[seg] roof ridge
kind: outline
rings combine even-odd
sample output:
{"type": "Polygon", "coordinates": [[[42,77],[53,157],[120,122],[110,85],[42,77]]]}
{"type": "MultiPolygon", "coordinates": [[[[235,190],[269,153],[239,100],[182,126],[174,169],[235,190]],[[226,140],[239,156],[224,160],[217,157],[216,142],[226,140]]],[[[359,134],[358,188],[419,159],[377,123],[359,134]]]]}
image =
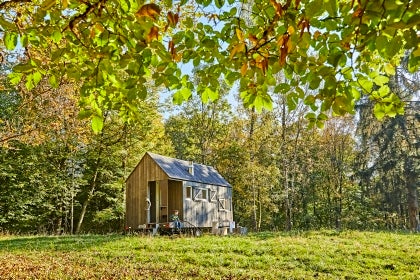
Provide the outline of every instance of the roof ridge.
{"type": "Polygon", "coordinates": [[[191,161],[189,160],[181,159],[173,157],[171,157],[163,155],[150,152],[145,152],[148,153],[150,155],[154,155],[170,159],[178,161],[182,161],[187,163],[192,162],[196,165],[207,166],[205,167],[210,167],[216,170],[216,168],[212,167],[214,166],[203,164],[204,163],[199,163],[191,160],[191,161]]]}

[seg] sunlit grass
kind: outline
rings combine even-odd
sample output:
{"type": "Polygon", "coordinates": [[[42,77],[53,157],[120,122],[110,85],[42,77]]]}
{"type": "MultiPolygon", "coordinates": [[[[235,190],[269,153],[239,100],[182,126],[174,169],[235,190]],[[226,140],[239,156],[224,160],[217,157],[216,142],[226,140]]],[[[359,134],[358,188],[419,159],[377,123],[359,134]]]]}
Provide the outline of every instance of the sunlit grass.
{"type": "Polygon", "coordinates": [[[363,232],[347,231],[343,232],[327,231],[317,232],[270,233],[250,234],[246,236],[227,236],[223,237],[207,235],[198,238],[186,237],[147,237],[114,235],[54,236],[36,236],[32,237],[0,236],[0,279],[420,279],[420,236],[415,234],[379,232],[363,232]]]}

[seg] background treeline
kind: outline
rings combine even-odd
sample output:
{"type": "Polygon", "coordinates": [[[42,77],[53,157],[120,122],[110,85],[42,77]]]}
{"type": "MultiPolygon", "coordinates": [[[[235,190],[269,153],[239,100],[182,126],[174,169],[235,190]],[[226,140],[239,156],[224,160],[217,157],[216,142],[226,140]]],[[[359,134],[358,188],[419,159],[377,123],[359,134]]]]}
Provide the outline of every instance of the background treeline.
{"type": "MultiPolygon", "coordinates": [[[[0,93],[0,231],[15,233],[64,233],[121,231],[124,226],[124,181],[146,151],[150,151],[215,166],[234,187],[234,211],[237,224],[256,230],[279,230],[332,228],[341,229],[414,229],[418,227],[420,167],[419,154],[420,124],[419,81],[418,75],[410,76],[401,67],[393,81],[394,91],[407,102],[405,114],[379,121],[372,116],[372,100],[360,100],[354,116],[338,117],[331,116],[328,122],[322,119],[315,122],[319,126],[309,128],[307,119],[308,107],[289,96],[273,96],[274,109],[260,113],[244,108],[239,101],[233,103],[228,93],[222,93],[219,100],[204,104],[198,96],[178,107],[162,106],[156,94],[136,103],[138,115],[129,117],[137,121],[126,121],[128,116],[109,108],[104,114],[105,122],[101,134],[94,134],[79,108],[78,86],[62,80],[58,88],[52,89],[43,81],[29,93],[22,87],[13,88],[7,81],[8,66],[3,63],[0,93]]],[[[160,90],[151,88],[152,93],[160,90]]]]}

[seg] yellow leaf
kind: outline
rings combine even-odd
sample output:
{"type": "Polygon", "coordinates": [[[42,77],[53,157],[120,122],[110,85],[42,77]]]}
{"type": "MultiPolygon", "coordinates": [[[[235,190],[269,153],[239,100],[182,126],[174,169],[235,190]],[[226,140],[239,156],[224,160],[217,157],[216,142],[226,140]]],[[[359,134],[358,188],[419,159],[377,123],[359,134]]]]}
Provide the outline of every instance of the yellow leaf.
{"type": "Polygon", "coordinates": [[[395,69],[393,65],[389,63],[384,66],[384,71],[385,69],[386,74],[391,76],[395,75],[395,69]]]}
{"type": "Polygon", "coordinates": [[[290,25],[287,30],[288,34],[291,35],[295,32],[295,31],[294,27],[290,25]]]}
{"type": "Polygon", "coordinates": [[[246,51],[245,50],[245,43],[240,43],[236,45],[235,45],[231,51],[230,55],[230,59],[232,59],[235,55],[236,54],[242,52],[246,51]]]}
{"type": "Polygon", "coordinates": [[[68,0],[64,0],[60,1],[62,2],[62,8],[65,9],[68,7],[68,0]]]}
{"type": "Polygon", "coordinates": [[[241,42],[244,41],[244,36],[242,30],[238,28],[236,28],[236,33],[237,37],[241,42]]]}
{"type": "Polygon", "coordinates": [[[183,54],[179,53],[175,55],[173,59],[174,59],[175,62],[180,62],[182,58],[182,55],[183,54]]]}
{"type": "Polygon", "coordinates": [[[246,73],[248,68],[248,64],[246,61],[242,66],[240,71],[241,71],[242,76],[245,76],[246,73]]]}
{"type": "Polygon", "coordinates": [[[292,44],[292,40],[288,40],[287,43],[287,49],[289,53],[292,49],[293,45],[292,44]]]}
{"type": "Polygon", "coordinates": [[[277,43],[278,47],[279,47],[283,46],[284,42],[284,35],[280,35],[277,41],[277,43]]]}
{"type": "Polygon", "coordinates": [[[160,8],[159,6],[153,3],[149,3],[144,5],[137,11],[135,15],[139,17],[146,16],[144,17],[149,17],[155,20],[157,19],[160,14],[161,9],[160,8]]]}

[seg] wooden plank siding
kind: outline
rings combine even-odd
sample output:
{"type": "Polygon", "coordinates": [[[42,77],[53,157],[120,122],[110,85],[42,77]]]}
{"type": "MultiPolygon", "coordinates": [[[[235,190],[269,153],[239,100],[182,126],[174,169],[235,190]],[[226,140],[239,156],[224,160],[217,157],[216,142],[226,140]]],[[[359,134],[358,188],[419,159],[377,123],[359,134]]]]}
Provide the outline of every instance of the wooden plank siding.
{"type": "Polygon", "coordinates": [[[168,190],[169,196],[169,201],[168,205],[169,215],[171,215],[175,209],[179,211],[179,216],[182,220],[184,216],[183,203],[184,198],[183,187],[183,182],[181,181],[169,180],[169,186],[168,190]]]}
{"type": "Polygon", "coordinates": [[[231,205],[231,188],[227,187],[209,185],[192,182],[184,182],[184,194],[187,187],[192,187],[192,198],[186,198],[184,202],[184,214],[183,219],[199,227],[212,227],[212,223],[215,222],[233,221],[233,214],[231,205]],[[220,205],[219,205],[221,199],[227,202],[226,203],[230,204],[226,209],[221,209],[220,205]],[[207,197],[203,198],[200,192],[207,191],[207,197]],[[214,197],[212,197],[213,191],[214,193],[214,197]]]}
{"type": "Polygon", "coordinates": [[[148,196],[148,182],[153,181],[161,181],[163,180],[167,182],[168,178],[166,174],[153,160],[147,153],[140,162],[127,179],[126,184],[126,226],[129,227],[136,228],[140,225],[147,224],[147,210],[146,212],[147,204],[146,199],[148,196]]]}

